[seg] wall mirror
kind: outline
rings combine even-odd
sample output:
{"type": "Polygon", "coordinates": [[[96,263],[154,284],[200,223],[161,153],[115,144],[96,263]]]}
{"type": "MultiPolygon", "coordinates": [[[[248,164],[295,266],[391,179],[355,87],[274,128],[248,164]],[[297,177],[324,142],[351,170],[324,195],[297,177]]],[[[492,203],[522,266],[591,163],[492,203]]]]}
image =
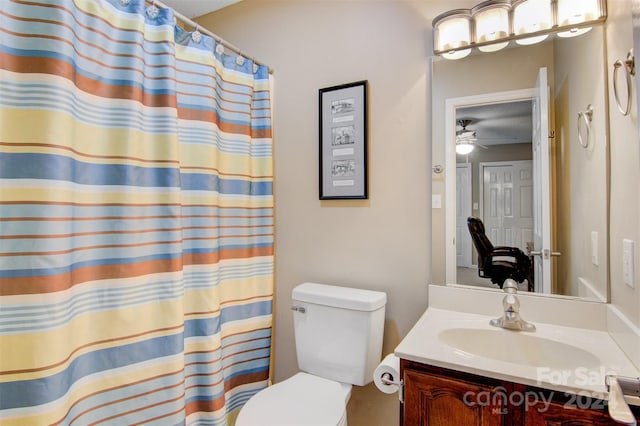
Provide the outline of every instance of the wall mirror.
{"type": "Polygon", "coordinates": [[[578,37],[564,39],[555,37],[539,45],[514,47],[490,54],[476,54],[455,62],[434,57],[432,90],[433,136],[433,165],[443,165],[444,172],[431,174],[434,198],[441,197],[441,209],[434,199],[433,219],[433,282],[499,288],[478,274],[478,253],[471,240],[466,220],[470,215],[483,220],[487,236],[494,245],[515,247],[530,255],[534,265],[531,279],[523,282],[523,291],[608,301],[608,189],[609,182],[606,80],[607,76],[603,28],[599,26],[578,37]],[[474,149],[467,154],[456,153],[456,144],[465,144],[467,137],[474,149]]]}

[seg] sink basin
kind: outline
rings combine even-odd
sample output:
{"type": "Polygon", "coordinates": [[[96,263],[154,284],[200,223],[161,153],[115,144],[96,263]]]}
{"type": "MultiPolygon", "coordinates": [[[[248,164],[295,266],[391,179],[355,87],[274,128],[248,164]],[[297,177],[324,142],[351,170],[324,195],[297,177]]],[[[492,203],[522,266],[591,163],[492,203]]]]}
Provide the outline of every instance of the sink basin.
{"type": "Polygon", "coordinates": [[[465,328],[453,328],[439,331],[438,340],[459,351],[463,351],[459,355],[473,355],[495,360],[530,366],[572,370],[579,366],[589,368],[596,368],[601,365],[600,359],[591,353],[575,346],[527,333],[499,329],[493,330],[465,328]]]}

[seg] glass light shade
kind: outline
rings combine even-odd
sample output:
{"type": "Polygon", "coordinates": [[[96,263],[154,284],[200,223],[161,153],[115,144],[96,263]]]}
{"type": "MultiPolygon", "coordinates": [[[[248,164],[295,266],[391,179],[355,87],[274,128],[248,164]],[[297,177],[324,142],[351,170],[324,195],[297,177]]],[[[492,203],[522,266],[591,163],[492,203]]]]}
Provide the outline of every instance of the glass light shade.
{"type": "MultiPolygon", "coordinates": [[[[520,0],[513,3],[513,30],[515,35],[522,35],[550,29],[552,25],[551,0],[520,0]]],[[[542,35],[540,36],[530,37],[516,40],[516,43],[522,45],[529,45],[541,42],[546,39],[549,35],[542,35]]]]}
{"type": "MultiPolygon", "coordinates": [[[[558,0],[557,7],[557,24],[560,26],[568,26],[582,23],[598,19],[600,16],[600,10],[598,0],[558,0]]],[[[585,28],[573,28],[567,31],[559,32],[558,36],[567,38],[577,36],[586,33],[592,28],[590,26],[585,28]]]]}
{"type": "Polygon", "coordinates": [[[460,155],[466,155],[470,153],[474,150],[474,145],[470,143],[466,142],[456,143],[456,153],[460,155]]]}
{"type": "Polygon", "coordinates": [[[462,49],[464,50],[452,51],[448,52],[441,55],[443,58],[451,60],[461,59],[467,56],[471,53],[471,49],[462,49]]]}
{"type": "Polygon", "coordinates": [[[509,43],[510,42],[501,42],[499,43],[494,43],[489,45],[477,47],[479,48],[477,49],[483,52],[494,52],[502,49],[506,47],[509,43]]]}
{"type": "Polygon", "coordinates": [[[433,27],[435,31],[435,38],[436,42],[435,49],[438,51],[446,51],[470,45],[471,41],[471,13],[467,10],[454,10],[435,18],[433,22],[433,27]]]}
{"type": "Polygon", "coordinates": [[[520,45],[531,45],[542,42],[548,38],[548,35],[541,35],[543,36],[530,37],[522,39],[516,40],[516,43],[520,45]]]}
{"type": "MultiPolygon", "coordinates": [[[[471,11],[475,22],[475,39],[476,43],[481,43],[494,41],[503,39],[509,36],[509,3],[500,1],[492,1],[483,3],[471,11]]],[[[508,41],[478,47],[479,51],[490,52],[500,50],[508,45],[508,41]]]]}
{"type": "Polygon", "coordinates": [[[584,27],[580,28],[572,28],[571,30],[567,31],[558,32],[557,35],[560,37],[566,38],[578,36],[586,33],[591,30],[591,27],[584,27]]]}

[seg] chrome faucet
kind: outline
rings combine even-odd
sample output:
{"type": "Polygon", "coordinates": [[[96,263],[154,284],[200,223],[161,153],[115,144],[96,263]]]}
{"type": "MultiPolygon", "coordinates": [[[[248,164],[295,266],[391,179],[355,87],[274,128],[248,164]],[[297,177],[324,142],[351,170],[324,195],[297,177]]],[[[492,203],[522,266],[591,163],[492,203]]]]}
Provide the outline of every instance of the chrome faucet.
{"type": "Polygon", "coordinates": [[[520,303],[516,295],[518,289],[517,284],[513,279],[506,279],[503,285],[503,290],[506,294],[503,299],[502,303],[504,310],[504,314],[502,317],[490,320],[490,324],[494,326],[512,330],[525,331],[533,332],[537,329],[534,325],[522,319],[519,312],[520,303]]]}

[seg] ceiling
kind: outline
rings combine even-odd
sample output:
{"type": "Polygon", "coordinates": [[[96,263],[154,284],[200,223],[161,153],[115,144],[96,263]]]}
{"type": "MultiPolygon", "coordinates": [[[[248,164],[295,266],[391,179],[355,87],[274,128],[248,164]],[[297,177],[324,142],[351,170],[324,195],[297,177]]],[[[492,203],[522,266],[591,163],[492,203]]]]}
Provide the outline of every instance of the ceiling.
{"type": "MultiPolygon", "coordinates": [[[[456,114],[456,119],[470,119],[472,123],[467,126],[467,130],[475,131],[479,143],[483,145],[490,145],[516,143],[530,143],[532,138],[532,101],[520,101],[518,102],[512,102],[488,105],[483,105],[457,109],[456,114]]],[[[456,130],[461,130],[458,126],[456,130]]]]}
{"type": "Polygon", "coordinates": [[[242,0],[160,0],[165,4],[188,18],[192,18],[204,15],[211,12],[241,1],[242,0]]]}

